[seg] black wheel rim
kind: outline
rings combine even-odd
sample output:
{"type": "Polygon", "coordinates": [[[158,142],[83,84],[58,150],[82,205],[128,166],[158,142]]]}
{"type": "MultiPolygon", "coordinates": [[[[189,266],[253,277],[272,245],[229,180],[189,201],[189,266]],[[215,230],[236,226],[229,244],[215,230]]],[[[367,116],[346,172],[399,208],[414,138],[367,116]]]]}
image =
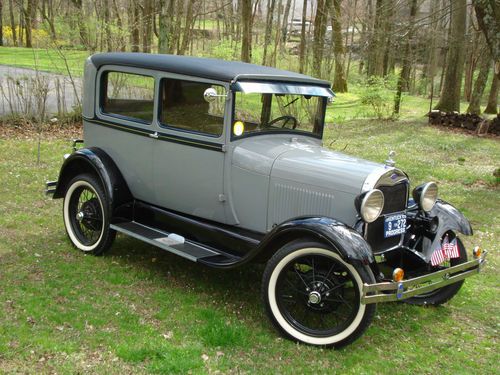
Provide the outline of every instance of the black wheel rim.
{"type": "Polygon", "coordinates": [[[76,188],[70,198],[68,213],[73,232],[80,242],[86,246],[91,246],[98,242],[102,231],[103,223],[103,213],[99,199],[95,191],[89,187],[85,186],[81,186],[76,188]]]}
{"type": "Polygon", "coordinates": [[[281,272],[278,278],[275,291],[277,304],[284,318],[292,327],[305,334],[316,337],[328,337],[338,334],[346,329],[355,319],[359,310],[360,298],[359,291],[356,280],[348,268],[336,259],[325,255],[314,254],[296,258],[286,265],[281,272]]]}

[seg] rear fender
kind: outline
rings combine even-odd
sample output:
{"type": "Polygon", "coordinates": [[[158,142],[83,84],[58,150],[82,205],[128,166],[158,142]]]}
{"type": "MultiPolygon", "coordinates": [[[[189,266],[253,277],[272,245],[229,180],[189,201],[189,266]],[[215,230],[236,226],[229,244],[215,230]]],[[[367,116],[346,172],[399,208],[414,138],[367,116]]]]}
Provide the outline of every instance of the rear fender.
{"type": "Polygon", "coordinates": [[[110,211],[111,212],[117,207],[122,204],[132,200],[132,195],[121,173],[111,157],[102,150],[94,147],[80,149],[74,152],[66,159],[61,168],[53,197],[54,199],[63,198],[70,182],[72,178],[82,173],[91,173],[98,176],[106,193],[110,211]]]}

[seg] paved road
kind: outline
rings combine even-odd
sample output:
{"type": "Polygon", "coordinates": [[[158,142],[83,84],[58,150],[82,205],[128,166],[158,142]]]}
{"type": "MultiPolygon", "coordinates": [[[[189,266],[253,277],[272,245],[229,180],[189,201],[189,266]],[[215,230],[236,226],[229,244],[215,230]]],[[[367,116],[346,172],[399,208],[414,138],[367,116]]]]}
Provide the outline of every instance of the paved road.
{"type": "MultiPolygon", "coordinates": [[[[64,112],[71,112],[73,106],[78,102],[72,85],[68,77],[63,75],[53,73],[39,72],[29,69],[0,65],[0,116],[2,116],[14,113],[26,115],[37,115],[43,108],[43,101],[38,100],[44,96],[36,93],[47,89],[47,99],[45,105],[45,112],[49,115],[54,115],[61,111],[64,112]],[[40,82],[37,86],[36,82],[40,82]]],[[[76,77],[75,82],[79,98],[81,99],[81,79],[76,77]]]]}

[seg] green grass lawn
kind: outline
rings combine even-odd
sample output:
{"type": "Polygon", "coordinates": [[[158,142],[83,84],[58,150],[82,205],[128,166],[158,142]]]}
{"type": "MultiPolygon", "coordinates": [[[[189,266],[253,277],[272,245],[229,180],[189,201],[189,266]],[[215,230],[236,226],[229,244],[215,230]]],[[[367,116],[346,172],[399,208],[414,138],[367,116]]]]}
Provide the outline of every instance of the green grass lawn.
{"type": "Polygon", "coordinates": [[[428,180],[438,180],[442,198],[451,201],[470,218],[475,232],[474,238],[463,238],[469,251],[476,243],[490,250],[488,265],[482,274],[469,280],[453,300],[440,308],[425,308],[396,303],[379,305],[374,321],[361,339],[342,350],[329,350],[301,345],[282,339],[267,320],[260,299],[261,266],[253,265],[235,271],[217,271],[195,264],[120,234],[109,253],[101,257],[87,256],[73,249],[66,237],[62,220],[62,200],[53,201],[43,196],[43,182],[57,176],[63,154],[69,151],[69,141],[60,139],[44,140],[41,146],[42,163],[36,165],[36,141],[28,138],[0,139],[0,367],[0,373],[187,373],[206,373],[218,371],[225,373],[393,373],[446,373],[450,374],[499,373],[498,339],[499,319],[498,239],[500,232],[500,199],[491,171],[500,165],[500,149],[498,141],[442,131],[419,122],[357,121],[329,127],[325,144],[337,150],[383,162],[389,149],[397,150],[397,165],[411,175],[413,185],[428,180]]]}

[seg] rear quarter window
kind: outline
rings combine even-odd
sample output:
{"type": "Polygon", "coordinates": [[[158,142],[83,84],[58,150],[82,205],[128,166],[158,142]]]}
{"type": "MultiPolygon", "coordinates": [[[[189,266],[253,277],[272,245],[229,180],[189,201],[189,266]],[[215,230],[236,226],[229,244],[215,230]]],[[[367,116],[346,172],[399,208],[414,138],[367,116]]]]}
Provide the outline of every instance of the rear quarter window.
{"type": "Polygon", "coordinates": [[[153,77],[129,73],[110,71],[102,75],[101,107],[104,113],[135,120],[147,124],[151,124],[153,120],[154,94],[154,88],[155,80],[153,77]]]}

